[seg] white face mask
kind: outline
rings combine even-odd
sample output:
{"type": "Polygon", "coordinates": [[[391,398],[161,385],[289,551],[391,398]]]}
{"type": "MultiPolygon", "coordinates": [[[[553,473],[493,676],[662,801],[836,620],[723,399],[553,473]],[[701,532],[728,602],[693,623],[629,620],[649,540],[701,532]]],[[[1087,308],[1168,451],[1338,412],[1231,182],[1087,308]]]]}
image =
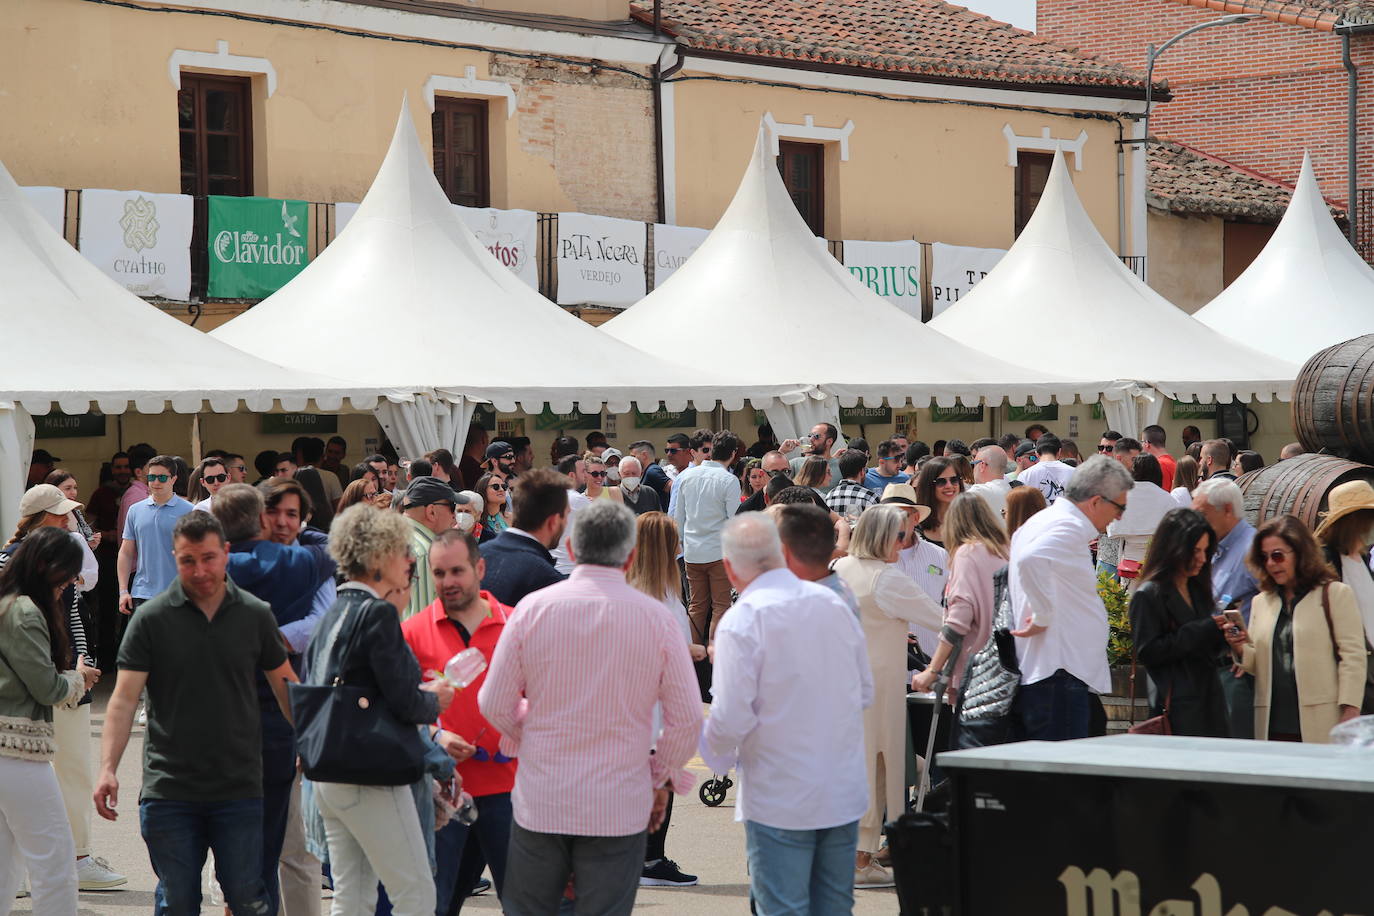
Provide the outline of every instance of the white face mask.
{"type": "Polygon", "coordinates": [[[455,527],[460,531],[467,532],[473,528],[475,520],[472,515],[465,513],[458,513],[456,517],[455,527]]]}
{"type": "Polygon", "coordinates": [[[624,477],[621,482],[621,486],[625,489],[631,492],[635,491],[640,486],[641,478],[639,477],[624,477]]]}
{"type": "Polygon", "coordinates": [[[605,469],[606,476],[606,480],[611,483],[615,483],[620,481],[620,473],[617,467],[612,466],[605,469]]]}

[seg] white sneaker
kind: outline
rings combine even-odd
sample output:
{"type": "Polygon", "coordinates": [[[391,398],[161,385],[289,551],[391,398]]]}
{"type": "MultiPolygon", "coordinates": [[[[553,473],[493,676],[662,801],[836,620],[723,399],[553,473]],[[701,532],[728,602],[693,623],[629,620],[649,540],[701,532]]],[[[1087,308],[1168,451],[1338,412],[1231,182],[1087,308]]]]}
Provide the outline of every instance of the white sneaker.
{"type": "Polygon", "coordinates": [[[147,726],[147,714],[145,706],[140,705],[137,711],[135,719],[136,724],[140,726],[147,726]]]}
{"type": "Polygon", "coordinates": [[[895,887],[895,882],[891,872],[875,861],[871,861],[869,865],[861,868],[856,867],[855,872],[854,885],[855,889],[895,887]]]}
{"type": "Polygon", "coordinates": [[[78,860],[77,867],[78,886],[81,891],[111,889],[128,883],[127,877],[112,870],[106,860],[92,855],[78,860]]]}

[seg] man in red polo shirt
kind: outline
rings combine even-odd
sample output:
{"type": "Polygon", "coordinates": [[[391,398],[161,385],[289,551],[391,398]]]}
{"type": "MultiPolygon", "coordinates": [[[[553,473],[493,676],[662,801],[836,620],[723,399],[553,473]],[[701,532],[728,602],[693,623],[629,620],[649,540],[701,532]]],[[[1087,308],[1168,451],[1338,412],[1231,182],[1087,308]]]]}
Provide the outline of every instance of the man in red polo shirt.
{"type": "MultiPolygon", "coordinates": [[[[502,891],[512,819],[511,795],[517,763],[499,752],[500,735],[478,710],[478,693],[485,679],[485,672],[460,692],[439,720],[443,730],[457,736],[458,769],[464,790],[473,797],[479,816],[470,827],[455,818],[435,836],[437,911],[455,915],[479,879],[485,865],[490,865],[498,897],[502,891]]],[[[511,608],[501,604],[488,592],[479,589],[485,568],[476,540],[467,532],[448,528],[434,539],[428,556],[437,600],[402,623],[404,638],[418,660],[422,671],[443,670],[447,660],[468,647],[478,647],[490,664],[511,608]]]]}

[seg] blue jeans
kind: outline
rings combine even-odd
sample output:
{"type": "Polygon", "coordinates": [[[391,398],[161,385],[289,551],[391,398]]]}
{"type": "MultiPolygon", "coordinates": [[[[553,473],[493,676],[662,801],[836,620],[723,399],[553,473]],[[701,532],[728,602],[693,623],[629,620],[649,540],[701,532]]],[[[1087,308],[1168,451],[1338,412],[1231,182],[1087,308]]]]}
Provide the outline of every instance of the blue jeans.
{"type": "Polygon", "coordinates": [[[827,916],[851,913],[853,906],[853,884],[858,835],[858,821],[836,827],[812,830],[791,830],[772,827],[746,820],[746,844],[751,880],[751,891],[759,916],[827,916]]]}
{"type": "MultiPolygon", "coordinates": [[[[261,861],[261,875],[272,912],[276,913],[279,907],[280,889],[278,877],[278,866],[284,842],[291,792],[295,774],[296,750],[294,740],[288,735],[284,741],[275,737],[269,740],[265,734],[262,750],[263,779],[261,861]]],[[[278,719],[281,712],[274,710],[278,719]]]]}
{"type": "Polygon", "coordinates": [[[455,819],[435,834],[437,910],[437,916],[447,916],[461,911],[464,900],[480,878],[484,862],[490,866],[498,899],[503,889],[513,813],[510,793],[499,793],[474,799],[479,818],[470,827],[455,819]]]}
{"type": "Polygon", "coordinates": [[[1093,698],[1087,684],[1060,668],[1049,677],[1030,685],[1022,684],[1013,703],[1012,713],[1018,723],[1018,740],[1068,740],[1090,736],[1093,698]]]}
{"type": "Polygon", "coordinates": [[[262,806],[261,798],[216,802],[186,802],[145,798],[140,803],[140,827],[154,872],[159,880],[155,897],[155,916],[199,916],[201,909],[201,876],[208,850],[214,850],[216,875],[233,916],[269,916],[273,913],[261,878],[262,806]]]}

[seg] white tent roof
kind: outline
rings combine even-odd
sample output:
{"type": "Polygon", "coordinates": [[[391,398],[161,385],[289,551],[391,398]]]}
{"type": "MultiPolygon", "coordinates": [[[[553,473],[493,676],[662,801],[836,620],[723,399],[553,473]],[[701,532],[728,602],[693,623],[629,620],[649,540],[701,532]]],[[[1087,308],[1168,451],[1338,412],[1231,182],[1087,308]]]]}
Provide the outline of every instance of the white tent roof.
{"type": "Polygon", "coordinates": [[[1105,376],[1147,384],[1171,399],[1205,401],[1288,399],[1299,366],[1251,349],[1201,323],[1163,298],[1127,269],[1100,236],[1074,190],[1062,154],[1057,152],[1043,195],[1028,225],[998,265],[965,296],[931,323],[956,339],[1004,358],[1021,358],[1092,376],[1105,376]]]}
{"type": "Polygon", "coordinates": [[[348,396],[359,409],[372,409],[378,389],[291,369],[248,355],[193,328],[128,292],[69,245],[31,206],[7,170],[0,163],[0,269],[4,270],[0,301],[4,322],[0,338],[0,400],[18,402],[31,414],[47,414],[55,401],[64,413],[79,414],[89,412],[93,400],[104,414],[124,413],[131,401],[139,412],[160,413],[170,404],[178,413],[198,412],[207,401],[215,412],[233,412],[242,400],[253,410],[269,410],[277,398],[287,410],[303,410],[311,398],[324,410],[337,410],[348,396]]]}
{"type": "Polygon", "coordinates": [[[1305,155],[1298,182],[1286,213],[1266,246],[1239,278],[1194,315],[1197,320],[1259,350],[1300,365],[1321,349],[1374,331],[1374,273],[1349,244],[1330,215],[1317,184],[1309,156],[1305,155]]]}
{"type": "Polygon", "coordinates": [[[570,411],[574,402],[597,409],[605,401],[614,413],[627,411],[632,400],[651,411],[661,399],[669,409],[682,409],[690,399],[705,409],[718,400],[737,410],[747,396],[761,406],[777,394],[801,400],[801,385],[745,386],[731,379],[728,365],[713,363],[693,369],[651,356],[607,336],[533,291],[494,258],[467,229],[439,185],[417,139],[407,104],[403,104],[391,145],[366,197],[340,236],[291,282],[249,311],[212,332],[215,337],[256,354],[325,372],[350,373],[374,384],[489,400],[499,409],[539,413],[547,402],[556,413],[570,411]],[[503,335],[508,347],[488,344],[503,335]]]}
{"type": "Polygon", "coordinates": [[[665,284],[601,327],[607,334],[659,355],[699,354],[746,371],[751,379],[769,385],[795,379],[820,388],[847,406],[862,398],[867,405],[912,403],[952,406],[957,398],[970,405],[980,400],[1049,403],[1052,397],[1096,400],[1106,387],[1099,382],[1075,381],[1010,364],[949,339],[872,293],[831,256],[802,219],[784,187],[761,130],[751,161],[731,203],[703,244],[665,284]]]}

